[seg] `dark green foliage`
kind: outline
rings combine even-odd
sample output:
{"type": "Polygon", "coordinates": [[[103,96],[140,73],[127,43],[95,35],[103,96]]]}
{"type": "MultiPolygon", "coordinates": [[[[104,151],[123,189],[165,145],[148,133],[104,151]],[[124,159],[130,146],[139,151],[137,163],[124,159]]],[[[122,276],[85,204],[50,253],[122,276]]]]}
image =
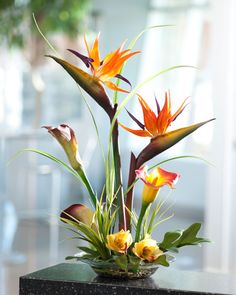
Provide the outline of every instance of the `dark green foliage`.
{"type": "Polygon", "coordinates": [[[15,4],[15,1],[3,0],[0,3],[0,43],[5,42],[7,46],[11,47],[12,46],[24,47],[26,43],[26,38],[33,34],[38,34],[36,27],[33,23],[32,14],[34,14],[39,26],[44,33],[48,34],[57,32],[61,32],[72,38],[77,36],[79,32],[83,31],[83,21],[88,12],[90,0],[46,0],[38,0],[18,1],[18,4],[15,4]]]}

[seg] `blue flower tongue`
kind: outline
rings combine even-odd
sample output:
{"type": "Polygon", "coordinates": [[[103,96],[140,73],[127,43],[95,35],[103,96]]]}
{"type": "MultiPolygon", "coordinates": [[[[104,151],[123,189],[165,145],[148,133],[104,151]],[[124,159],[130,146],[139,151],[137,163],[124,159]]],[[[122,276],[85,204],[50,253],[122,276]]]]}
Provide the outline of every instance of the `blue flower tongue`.
{"type": "Polygon", "coordinates": [[[89,67],[93,65],[91,63],[95,61],[93,59],[81,54],[78,52],[72,49],[66,49],[75,55],[83,61],[86,66],[86,67],[90,68],[89,67]]]}

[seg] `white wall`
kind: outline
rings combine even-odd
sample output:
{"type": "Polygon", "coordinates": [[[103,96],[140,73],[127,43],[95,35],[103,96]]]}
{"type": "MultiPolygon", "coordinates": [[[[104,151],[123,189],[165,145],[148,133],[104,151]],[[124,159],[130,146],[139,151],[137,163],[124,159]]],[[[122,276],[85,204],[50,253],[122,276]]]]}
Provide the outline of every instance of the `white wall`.
{"type": "Polygon", "coordinates": [[[236,1],[232,0],[223,1],[217,0],[211,1],[212,8],[212,54],[211,69],[213,80],[214,111],[216,119],[214,131],[213,143],[211,147],[211,160],[215,164],[215,168],[209,170],[209,187],[206,211],[206,226],[207,230],[206,235],[214,242],[206,248],[205,257],[205,269],[211,271],[232,272],[236,272],[235,246],[236,238],[236,215],[234,211],[236,207],[235,188],[235,166],[236,162],[235,153],[235,131],[236,83],[236,1]]]}

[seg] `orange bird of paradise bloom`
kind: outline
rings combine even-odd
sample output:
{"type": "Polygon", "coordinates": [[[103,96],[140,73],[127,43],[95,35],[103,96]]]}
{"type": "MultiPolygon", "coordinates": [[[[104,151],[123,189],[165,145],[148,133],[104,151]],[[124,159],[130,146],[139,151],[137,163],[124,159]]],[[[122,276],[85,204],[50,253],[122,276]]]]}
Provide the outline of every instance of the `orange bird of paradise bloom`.
{"type": "Polygon", "coordinates": [[[108,54],[103,60],[100,58],[99,47],[99,33],[90,49],[85,35],[84,36],[84,40],[87,50],[88,56],[83,55],[76,51],[71,49],[67,49],[74,54],[83,61],[86,66],[90,69],[94,77],[95,77],[110,89],[128,93],[128,91],[120,88],[115,85],[110,79],[117,78],[122,80],[127,83],[131,86],[131,83],[126,78],[119,74],[125,62],[131,57],[136,54],[140,52],[140,51],[133,52],[129,49],[123,50],[124,42],[120,47],[114,51],[108,54]]]}
{"type": "Polygon", "coordinates": [[[141,129],[139,130],[135,130],[127,127],[120,123],[119,123],[121,127],[130,132],[138,136],[145,137],[149,137],[154,138],[165,133],[168,128],[171,124],[182,112],[186,106],[186,98],[181,105],[173,115],[171,112],[171,104],[170,93],[168,90],[165,94],[165,100],[163,108],[161,110],[158,102],[156,98],[155,99],[157,107],[157,115],[151,109],[144,99],[139,95],[138,96],[139,102],[142,108],[143,113],[144,125],[135,117],[129,112],[128,113],[131,118],[136,122],[141,129]]]}

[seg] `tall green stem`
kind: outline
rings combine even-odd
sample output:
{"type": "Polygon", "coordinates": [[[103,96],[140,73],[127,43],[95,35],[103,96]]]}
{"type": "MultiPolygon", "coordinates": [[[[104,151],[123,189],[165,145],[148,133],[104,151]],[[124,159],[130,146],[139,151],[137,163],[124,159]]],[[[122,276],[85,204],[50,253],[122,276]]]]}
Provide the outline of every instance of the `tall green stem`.
{"type": "MultiPolygon", "coordinates": [[[[115,173],[115,192],[117,195],[117,205],[119,209],[120,207],[119,214],[119,230],[123,229],[125,230],[127,229],[126,224],[125,211],[124,196],[122,178],[121,167],[121,163],[119,145],[119,138],[118,123],[116,119],[112,133],[112,138],[113,154],[115,173]]],[[[114,107],[114,115],[115,115],[117,107],[117,103],[114,107]]],[[[114,117],[112,115],[110,119],[112,123],[112,121],[114,117]]]]}
{"type": "Polygon", "coordinates": [[[140,213],[138,220],[137,227],[136,226],[136,231],[135,242],[138,242],[140,238],[140,233],[143,220],[143,218],[147,209],[149,205],[150,204],[142,203],[142,205],[140,213]]]}
{"type": "Polygon", "coordinates": [[[90,197],[90,199],[95,209],[97,205],[97,203],[98,201],[95,193],[85,173],[83,169],[79,169],[78,171],[77,169],[77,172],[81,178],[81,179],[83,182],[85,186],[86,187],[90,197]]]}

